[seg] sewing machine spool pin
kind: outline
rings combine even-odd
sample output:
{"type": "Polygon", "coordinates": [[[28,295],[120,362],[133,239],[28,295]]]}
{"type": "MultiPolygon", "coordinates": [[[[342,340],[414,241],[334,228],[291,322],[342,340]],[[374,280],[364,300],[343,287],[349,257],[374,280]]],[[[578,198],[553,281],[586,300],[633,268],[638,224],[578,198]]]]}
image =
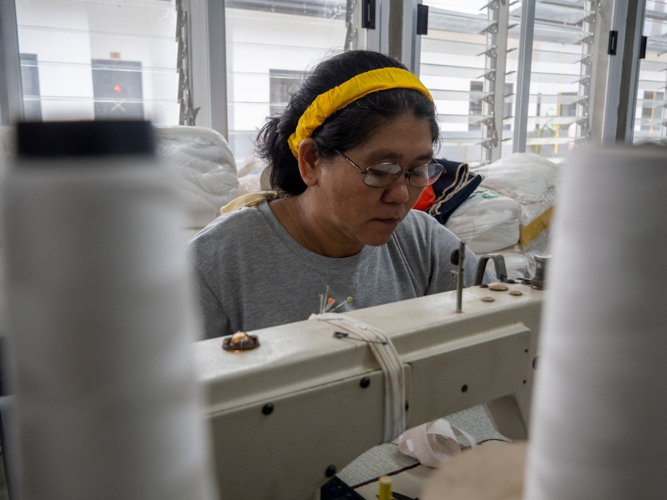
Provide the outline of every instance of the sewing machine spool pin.
{"type": "Polygon", "coordinates": [[[549,255],[539,255],[535,256],[536,264],[536,269],[535,276],[532,280],[532,286],[536,289],[543,290],[547,283],[547,276],[548,266],[551,256],[549,255]]]}
{"type": "Polygon", "coordinates": [[[457,300],[456,313],[462,313],[462,296],[464,285],[464,272],[463,268],[465,257],[465,243],[460,240],[459,248],[453,252],[450,258],[452,264],[457,265],[457,272],[451,271],[452,275],[456,280],[457,300]]]}

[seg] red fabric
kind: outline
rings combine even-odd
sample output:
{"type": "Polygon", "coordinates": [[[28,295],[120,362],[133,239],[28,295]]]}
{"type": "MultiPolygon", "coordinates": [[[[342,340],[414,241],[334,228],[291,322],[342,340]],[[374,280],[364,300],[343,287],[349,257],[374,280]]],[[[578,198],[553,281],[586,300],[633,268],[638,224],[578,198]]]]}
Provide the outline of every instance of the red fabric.
{"type": "Polygon", "coordinates": [[[436,199],[435,193],[432,186],[428,185],[423,191],[420,197],[416,203],[413,208],[415,210],[426,211],[435,203],[436,199]]]}

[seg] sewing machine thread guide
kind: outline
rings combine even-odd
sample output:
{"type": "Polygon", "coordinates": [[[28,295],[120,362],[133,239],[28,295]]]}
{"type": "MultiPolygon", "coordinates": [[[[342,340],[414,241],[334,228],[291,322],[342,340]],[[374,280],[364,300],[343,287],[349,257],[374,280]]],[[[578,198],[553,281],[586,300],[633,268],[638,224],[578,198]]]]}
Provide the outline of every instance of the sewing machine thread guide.
{"type": "Polygon", "coordinates": [[[350,335],[349,333],[336,331],[337,332],[334,332],[333,336],[340,339],[347,338],[351,340],[356,340],[369,343],[376,343],[384,345],[387,345],[387,342],[383,341],[378,341],[368,340],[350,335]]]}

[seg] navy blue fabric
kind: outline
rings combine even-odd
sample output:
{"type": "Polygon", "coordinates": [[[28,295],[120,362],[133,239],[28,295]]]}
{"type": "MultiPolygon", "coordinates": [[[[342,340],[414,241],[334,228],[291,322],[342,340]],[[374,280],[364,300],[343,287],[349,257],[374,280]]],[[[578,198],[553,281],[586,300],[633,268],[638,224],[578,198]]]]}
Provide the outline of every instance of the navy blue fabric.
{"type": "Polygon", "coordinates": [[[442,224],[445,224],[454,211],[472,194],[482,181],[482,176],[469,172],[468,164],[441,159],[435,159],[445,168],[439,179],[432,185],[436,198],[434,205],[427,212],[442,224]]]}

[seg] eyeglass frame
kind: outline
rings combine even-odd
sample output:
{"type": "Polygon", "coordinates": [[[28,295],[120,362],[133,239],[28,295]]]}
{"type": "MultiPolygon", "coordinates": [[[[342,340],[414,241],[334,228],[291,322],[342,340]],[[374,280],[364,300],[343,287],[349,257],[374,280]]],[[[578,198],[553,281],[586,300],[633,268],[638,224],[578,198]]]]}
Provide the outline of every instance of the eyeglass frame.
{"type": "Polygon", "coordinates": [[[399,179],[401,175],[405,174],[406,177],[410,186],[420,189],[423,189],[436,182],[444,170],[444,167],[434,159],[432,158],[430,162],[417,166],[411,170],[407,170],[397,163],[390,163],[388,162],[371,165],[366,168],[366,170],[362,170],[359,166],[343,153],[333,147],[334,151],[341,156],[361,173],[364,177],[364,184],[373,188],[384,188],[390,186],[399,179]],[[365,182],[366,175],[370,172],[367,171],[372,168],[381,165],[394,165],[401,168],[401,172],[396,175],[393,181],[388,184],[381,186],[374,186],[370,185],[365,182]],[[428,182],[427,186],[416,186],[411,183],[412,175],[415,169],[424,166],[430,165],[434,164],[440,167],[441,171],[434,179],[432,182],[428,182]]]}

